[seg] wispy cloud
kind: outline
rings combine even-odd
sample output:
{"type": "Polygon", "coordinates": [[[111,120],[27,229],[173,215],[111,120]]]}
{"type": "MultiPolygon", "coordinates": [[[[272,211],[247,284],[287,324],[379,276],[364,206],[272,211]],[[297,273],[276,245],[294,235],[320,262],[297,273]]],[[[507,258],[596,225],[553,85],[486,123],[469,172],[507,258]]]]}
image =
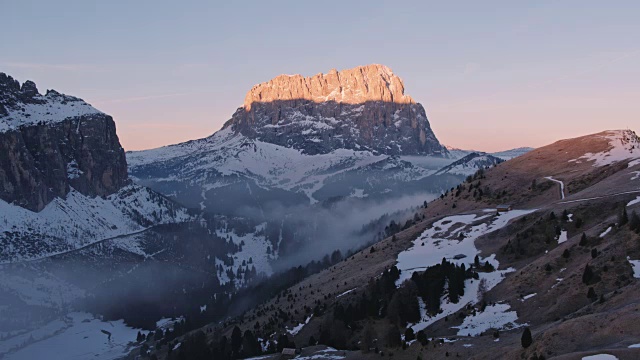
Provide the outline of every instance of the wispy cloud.
{"type": "Polygon", "coordinates": [[[85,64],[57,64],[41,63],[19,62],[0,62],[0,66],[9,68],[18,69],[38,70],[39,71],[47,70],[64,71],[99,71],[103,70],[98,66],[85,64]]]}
{"type": "Polygon", "coordinates": [[[124,103],[144,101],[168,98],[185,96],[194,95],[194,93],[174,93],[170,94],[153,95],[145,96],[139,96],[129,97],[116,99],[112,99],[96,100],[92,102],[99,104],[105,104],[124,103]]]}

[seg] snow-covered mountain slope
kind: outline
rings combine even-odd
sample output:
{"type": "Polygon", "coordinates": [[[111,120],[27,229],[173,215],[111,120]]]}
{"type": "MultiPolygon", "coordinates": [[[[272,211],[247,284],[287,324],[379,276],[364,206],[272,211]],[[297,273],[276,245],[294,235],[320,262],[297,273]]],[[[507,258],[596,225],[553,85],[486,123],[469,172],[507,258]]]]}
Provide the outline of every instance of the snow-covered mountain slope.
{"type": "Polygon", "coordinates": [[[360,195],[384,193],[387,188],[392,189],[395,183],[381,184],[382,177],[404,182],[423,180],[433,174],[433,170],[422,168],[396,157],[364,151],[337,149],[328,153],[309,155],[300,150],[248,138],[241,134],[233,132],[230,128],[225,128],[208,138],[146,151],[126,153],[131,175],[137,182],[149,186],[190,206],[210,207],[212,201],[219,201],[231,191],[239,195],[233,200],[237,204],[258,205],[271,199],[290,204],[311,204],[336,196],[348,196],[362,189],[365,193],[360,195]]]}
{"type": "Polygon", "coordinates": [[[600,167],[620,161],[640,159],[640,137],[634,132],[630,130],[615,130],[601,133],[594,136],[607,142],[608,146],[603,151],[595,152],[589,152],[578,158],[569,160],[571,162],[581,163],[582,162],[593,162],[593,166],[600,167]]]}
{"type": "Polygon", "coordinates": [[[133,184],[128,177],[126,159],[118,139],[113,119],[78,98],[50,90],[42,96],[33,82],[27,80],[22,86],[10,76],[0,72],[0,245],[0,262],[4,263],[36,259],[74,250],[106,239],[138,232],[155,225],[191,220],[185,208],[147,188],[133,184]]]}
{"type": "Polygon", "coordinates": [[[526,147],[519,147],[521,148],[517,148],[498,152],[490,153],[490,155],[500,158],[504,160],[509,160],[523,155],[533,150],[534,150],[534,148],[526,147]]]}
{"type": "MultiPolygon", "coordinates": [[[[503,160],[509,160],[525,154],[535,149],[528,147],[521,147],[517,148],[503,151],[488,153],[488,154],[503,160]]],[[[472,153],[485,153],[485,152],[474,150],[465,150],[449,146],[446,146],[451,158],[457,160],[467,156],[472,153]]]]}
{"type": "Polygon", "coordinates": [[[466,176],[474,175],[479,169],[487,169],[504,161],[502,159],[489,154],[473,152],[443,168],[437,171],[436,174],[452,174],[466,176]]]}
{"type": "Polygon", "coordinates": [[[277,203],[284,206],[313,204],[337,198],[360,198],[375,199],[379,197],[400,196],[416,191],[438,193],[459,180],[459,174],[432,177],[435,171],[451,162],[448,152],[438,141],[432,131],[422,106],[405,94],[403,82],[384,65],[369,65],[339,72],[335,71],[310,77],[294,76],[279,76],[266,83],[256,85],[248,92],[243,105],[218,132],[207,138],[151,150],[127,153],[130,174],[138,182],[175,199],[182,204],[211,212],[238,215],[243,208],[263,208],[264,204],[277,203]],[[432,158],[441,160],[438,166],[426,165],[432,158]]]}
{"type": "Polygon", "coordinates": [[[39,94],[35,84],[31,81],[26,81],[21,87],[20,83],[4,73],[0,73],[0,133],[16,129],[22,126],[31,126],[44,123],[53,124],[72,118],[102,113],[81,99],[59,93],[54,90],[48,90],[45,95],[39,94]]]}
{"type": "Polygon", "coordinates": [[[9,263],[37,259],[78,249],[107,239],[142,231],[152,225],[186,221],[192,218],[184,208],[144,187],[132,184],[121,189],[116,193],[105,198],[84,196],[72,188],[65,198],[56,198],[38,213],[0,200],[0,263],[9,263]]]}

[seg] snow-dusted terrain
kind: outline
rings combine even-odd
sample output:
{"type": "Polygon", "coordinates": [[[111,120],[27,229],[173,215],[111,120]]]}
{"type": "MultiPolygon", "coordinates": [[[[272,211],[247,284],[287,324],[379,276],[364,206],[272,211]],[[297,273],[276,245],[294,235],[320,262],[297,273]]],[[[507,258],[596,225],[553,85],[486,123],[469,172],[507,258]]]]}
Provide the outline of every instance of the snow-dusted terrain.
{"type": "MultiPolygon", "coordinates": [[[[142,183],[161,188],[177,183],[183,182],[200,188],[203,202],[207,199],[207,192],[213,189],[225,187],[248,179],[262,189],[277,189],[304,194],[312,205],[318,201],[313,195],[331,178],[379,164],[381,171],[387,170],[391,171],[399,159],[394,157],[363,151],[340,149],[324,154],[309,155],[300,150],[248,138],[241,134],[235,133],[228,127],[207,138],[146,151],[126,153],[131,175],[142,183]],[[166,178],[160,172],[173,174],[166,178]]],[[[404,181],[419,180],[432,174],[433,170],[408,166],[397,173],[404,181]]],[[[366,197],[365,189],[353,187],[349,192],[355,197],[366,197]]]]}
{"type": "Polygon", "coordinates": [[[91,359],[109,360],[122,358],[130,351],[139,329],[134,329],[127,326],[121,321],[104,322],[95,318],[91,314],[75,312],[67,315],[60,319],[52,321],[37,329],[14,336],[0,342],[0,355],[3,359],[12,360],[48,359],[52,360],[91,359]],[[107,331],[112,334],[110,340],[101,330],[107,331]]]}
{"type": "Polygon", "coordinates": [[[488,154],[474,152],[444,167],[436,172],[436,174],[452,174],[464,176],[469,176],[474,174],[481,169],[487,169],[502,162],[503,160],[488,154]]]}
{"type": "Polygon", "coordinates": [[[516,311],[509,311],[510,307],[508,304],[495,304],[486,306],[485,310],[474,315],[465,317],[463,323],[459,326],[455,326],[458,330],[458,336],[477,336],[490,329],[512,329],[527,325],[516,323],[518,317],[516,311]]]}
{"type": "MultiPolygon", "coordinates": [[[[480,253],[474,243],[479,237],[502,228],[515,218],[534,212],[536,210],[514,210],[507,213],[495,215],[457,215],[446,217],[434,223],[432,227],[426,230],[413,242],[413,246],[398,255],[396,266],[402,271],[397,285],[410,278],[414,271],[422,271],[441,262],[444,257],[449,261],[458,264],[468,264],[474,262],[474,257],[480,253]]],[[[478,300],[478,290],[480,282],[484,279],[487,291],[503,280],[506,273],[513,271],[513,269],[504,269],[487,273],[483,272],[479,273],[480,279],[476,280],[470,279],[466,281],[464,294],[457,303],[450,303],[445,295],[442,300],[442,312],[432,317],[426,315],[426,311],[422,310],[422,320],[411,327],[415,332],[423,329],[446,316],[454,313],[470,303],[475,304],[478,300]]],[[[498,270],[499,264],[493,254],[480,260],[483,264],[486,260],[498,270]]]]}
{"type": "Polygon", "coordinates": [[[10,263],[37,259],[74,250],[107,239],[143,231],[149,226],[166,223],[183,222],[191,219],[185,209],[146,188],[132,184],[105,198],[85,196],[72,189],[65,199],[57,198],[46,206],[41,212],[34,212],[0,200],[0,242],[4,245],[0,251],[0,263],[10,263]]]}
{"type": "Polygon", "coordinates": [[[101,112],[82,100],[71,96],[61,94],[55,91],[50,90],[44,95],[36,94],[31,103],[21,104],[21,106],[9,107],[6,116],[0,116],[0,133],[15,129],[22,126],[34,125],[40,123],[54,124],[68,119],[85,115],[98,114],[103,114],[101,112]]]}
{"type": "Polygon", "coordinates": [[[589,162],[593,162],[593,167],[600,167],[611,164],[615,162],[627,160],[634,160],[640,158],[640,139],[632,130],[617,130],[615,131],[608,131],[601,135],[602,138],[609,142],[610,148],[604,151],[596,153],[587,153],[579,158],[570,160],[570,162],[580,162],[584,161],[589,162]]]}

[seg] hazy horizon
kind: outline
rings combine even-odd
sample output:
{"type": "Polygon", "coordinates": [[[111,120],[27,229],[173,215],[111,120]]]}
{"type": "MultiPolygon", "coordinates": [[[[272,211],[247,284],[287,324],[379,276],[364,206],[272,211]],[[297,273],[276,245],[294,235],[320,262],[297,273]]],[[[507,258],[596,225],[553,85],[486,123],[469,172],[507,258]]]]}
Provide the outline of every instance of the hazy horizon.
{"type": "Polygon", "coordinates": [[[8,51],[0,55],[0,70],[20,80],[34,80],[42,93],[50,88],[81,98],[114,117],[125,150],[147,149],[209,136],[220,128],[241,104],[249,88],[281,74],[301,74],[305,76],[374,63],[386,64],[404,81],[406,93],[425,107],[431,126],[441,143],[455,148],[497,151],[526,146],[539,147],[561,139],[612,129],[637,128],[640,121],[640,110],[635,104],[640,80],[638,35],[640,27],[635,18],[640,4],[626,1],[624,13],[617,7],[602,7],[596,2],[570,1],[558,3],[548,1],[525,5],[502,1],[461,6],[451,4],[410,2],[401,7],[379,2],[369,3],[364,7],[352,2],[328,2],[321,4],[300,4],[284,1],[268,4],[218,4],[198,1],[185,4],[158,4],[154,2],[89,3],[67,0],[64,4],[20,2],[6,3],[5,8],[8,23],[0,38],[8,51]],[[24,26],[23,19],[38,19],[24,26]],[[390,13],[394,22],[386,22],[390,13]]]}

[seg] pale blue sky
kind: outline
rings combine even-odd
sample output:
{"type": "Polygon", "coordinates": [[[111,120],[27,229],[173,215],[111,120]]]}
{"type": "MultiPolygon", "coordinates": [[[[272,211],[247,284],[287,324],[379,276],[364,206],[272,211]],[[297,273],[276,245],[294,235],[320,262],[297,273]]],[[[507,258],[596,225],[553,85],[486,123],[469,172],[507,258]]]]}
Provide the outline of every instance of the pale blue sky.
{"type": "Polygon", "coordinates": [[[539,146],[558,139],[613,128],[640,128],[640,1],[603,2],[599,1],[383,1],[179,1],[0,1],[3,29],[0,33],[0,70],[21,80],[35,80],[41,91],[50,88],[81,97],[116,118],[119,135],[126,149],[148,148],[206,136],[218,129],[242,103],[246,92],[254,85],[282,73],[308,75],[372,63],[382,63],[392,68],[405,82],[406,93],[424,105],[437,136],[447,145],[484,150],[495,150],[525,145],[539,146]]]}

